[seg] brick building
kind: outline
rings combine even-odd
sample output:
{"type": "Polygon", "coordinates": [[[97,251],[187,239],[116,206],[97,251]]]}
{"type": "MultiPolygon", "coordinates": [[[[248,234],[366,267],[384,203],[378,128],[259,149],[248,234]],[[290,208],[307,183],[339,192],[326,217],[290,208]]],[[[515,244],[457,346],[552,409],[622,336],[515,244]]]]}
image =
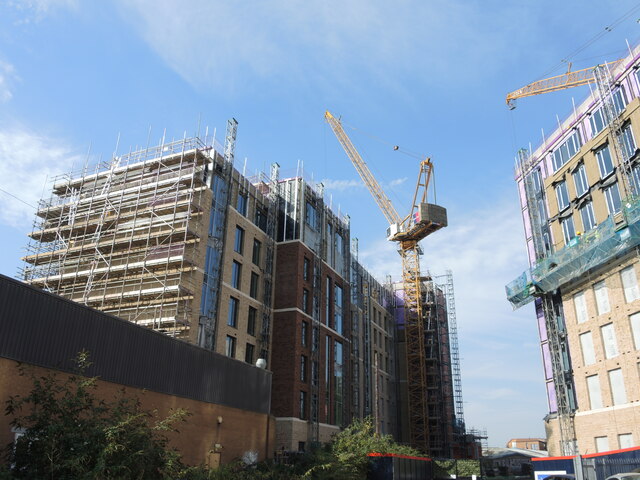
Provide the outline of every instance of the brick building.
{"type": "MultiPolygon", "coordinates": [[[[374,417],[377,430],[407,442],[408,422],[401,378],[406,378],[405,358],[401,340],[403,309],[391,284],[380,284],[357,260],[357,241],[353,249],[349,218],[325,204],[322,185],[308,182],[300,175],[280,180],[278,164],[272,164],[270,175],[245,176],[235,169],[233,157],[236,121],[229,123],[224,147],[209,139],[189,138],[126,154],[106,163],[55,179],[50,197],[39,204],[22,278],[30,284],[253,366],[258,360],[273,372],[272,413],[276,419],[276,450],[300,450],[317,441],[324,442],[355,418],[374,417]]],[[[451,428],[464,427],[461,408],[456,419],[453,409],[452,375],[445,300],[431,289],[425,306],[435,313],[428,318],[438,325],[436,363],[429,366],[431,434],[445,456],[451,449],[451,428]]]]}
{"type": "Polygon", "coordinates": [[[593,70],[596,87],[588,98],[533,152],[522,150],[518,154],[516,174],[531,268],[506,287],[509,299],[516,308],[533,300],[539,328],[549,413],[545,419],[549,453],[553,455],[583,454],[637,446],[640,441],[640,428],[636,419],[640,411],[640,381],[638,363],[640,344],[640,302],[638,249],[640,245],[639,156],[636,139],[640,133],[640,51],[637,47],[613,68],[599,66],[593,70]]]}

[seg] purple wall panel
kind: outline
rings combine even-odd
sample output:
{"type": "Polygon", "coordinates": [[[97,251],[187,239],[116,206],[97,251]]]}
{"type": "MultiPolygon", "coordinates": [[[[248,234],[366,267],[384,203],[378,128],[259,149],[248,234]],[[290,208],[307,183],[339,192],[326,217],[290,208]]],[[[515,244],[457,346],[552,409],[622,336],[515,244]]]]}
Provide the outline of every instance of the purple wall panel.
{"type": "Polygon", "coordinates": [[[551,357],[549,345],[548,343],[541,344],[543,363],[545,375],[546,380],[549,380],[553,378],[552,362],[551,357]]]}
{"type": "Polygon", "coordinates": [[[555,390],[555,386],[553,381],[546,383],[549,408],[549,413],[557,412],[557,400],[555,390]]]}
{"type": "Polygon", "coordinates": [[[518,186],[518,190],[521,206],[524,209],[526,207],[527,203],[525,191],[524,184],[523,180],[520,180],[517,182],[518,186]]]}

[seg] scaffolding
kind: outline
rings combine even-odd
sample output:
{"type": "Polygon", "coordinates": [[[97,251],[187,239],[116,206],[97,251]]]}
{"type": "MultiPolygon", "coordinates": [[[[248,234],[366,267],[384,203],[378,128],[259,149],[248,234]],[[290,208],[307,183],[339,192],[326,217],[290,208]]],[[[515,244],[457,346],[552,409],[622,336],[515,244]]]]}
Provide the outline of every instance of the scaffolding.
{"type": "Polygon", "coordinates": [[[278,209],[279,189],[279,184],[278,180],[279,172],[279,164],[273,163],[271,167],[267,197],[268,204],[267,211],[266,232],[267,236],[264,275],[264,283],[262,309],[262,328],[260,338],[260,357],[266,360],[269,358],[269,350],[271,343],[271,325],[273,281],[273,273],[274,265],[276,225],[278,209]]]}
{"type": "Polygon", "coordinates": [[[197,271],[204,253],[201,240],[206,234],[203,219],[207,219],[210,206],[210,194],[205,181],[205,172],[211,149],[196,138],[186,138],[113,158],[110,162],[101,162],[91,168],[86,164],[82,171],[54,178],[50,198],[39,202],[35,220],[21,273],[25,282],[94,308],[177,337],[188,337],[191,325],[197,325],[202,273],[197,271]]]}
{"type": "Polygon", "coordinates": [[[220,292],[222,280],[222,264],[223,248],[227,225],[227,209],[229,201],[234,165],[235,146],[238,122],[233,118],[227,121],[224,150],[224,157],[213,160],[207,167],[207,183],[212,192],[212,197],[206,255],[204,265],[203,301],[201,306],[199,345],[210,350],[215,350],[216,346],[217,320],[220,307],[220,292]]]}
{"type": "MultiPolygon", "coordinates": [[[[317,444],[319,440],[320,406],[320,384],[319,380],[320,350],[321,304],[322,294],[322,258],[326,251],[325,226],[325,212],[323,196],[324,189],[322,184],[318,184],[318,190],[317,195],[313,194],[310,188],[306,198],[312,202],[318,216],[315,220],[316,224],[312,227],[318,230],[318,234],[312,247],[314,251],[313,266],[313,285],[312,300],[313,304],[312,317],[312,343],[311,354],[312,370],[316,373],[312,376],[311,391],[311,413],[309,417],[309,425],[308,434],[310,442],[317,444]]],[[[329,386],[325,385],[326,396],[325,401],[328,405],[330,391],[329,386]]],[[[329,352],[325,352],[325,357],[329,358],[329,352]]],[[[324,419],[327,423],[330,419],[324,419]]]]}
{"type": "Polygon", "coordinates": [[[446,286],[439,285],[434,278],[429,275],[424,278],[422,286],[425,342],[426,390],[427,429],[429,452],[431,456],[443,458],[450,458],[452,453],[452,442],[454,422],[454,395],[448,309],[448,299],[446,295],[446,286]]]}
{"type": "Polygon", "coordinates": [[[453,392],[455,412],[455,422],[454,429],[457,434],[465,434],[464,408],[463,403],[458,338],[453,275],[451,270],[446,270],[444,289],[447,307],[447,313],[449,332],[450,358],[453,383],[453,392]]]}
{"type": "Polygon", "coordinates": [[[617,222],[615,217],[609,217],[595,228],[571,240],[568,245],[541,260],[506,286],[507,298],[516,309],[532,301],[543,293],[551,292],[582,276],[587,272],[619,256],[640,244],[640,199],[623,205],[621,216],[617,222]]]}

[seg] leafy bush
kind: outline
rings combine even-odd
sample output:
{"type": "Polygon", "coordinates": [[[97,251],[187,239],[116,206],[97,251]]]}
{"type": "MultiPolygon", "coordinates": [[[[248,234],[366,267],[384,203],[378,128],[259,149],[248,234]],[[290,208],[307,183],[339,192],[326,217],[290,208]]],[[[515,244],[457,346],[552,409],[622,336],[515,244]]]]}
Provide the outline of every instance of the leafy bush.
{"type": "Polygon", "coordinates": [[[126,397],[124,388],[113,402],[106,402],[96,397],[97,379],[82,376],[90,364],[87,352],[81,352],[76,359],[78,373],[61,379],[55,372],[39,377],[20,366],[20,376],[29,375],[34,386],[27,396],[11,396],[6,404],[6,414],[14,417],[11,426],[24,434],[7,451],[13,478],[24,479],[54,478],[59,479],[139,479],[176,478],[183,469],[178,452],[168,447],[166,432],[175,430],[173,425],[189,414],[180,408],[166,418],[160,419],[155,411],[151,412],[142,410],[139,400],[126,397]]]}

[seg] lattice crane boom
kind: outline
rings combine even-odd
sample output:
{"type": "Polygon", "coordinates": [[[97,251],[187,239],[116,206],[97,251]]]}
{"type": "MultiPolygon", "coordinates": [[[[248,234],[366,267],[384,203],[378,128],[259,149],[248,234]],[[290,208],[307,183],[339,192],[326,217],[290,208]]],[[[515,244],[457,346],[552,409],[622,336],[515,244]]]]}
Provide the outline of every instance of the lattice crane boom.
{"type": "MultiPolygon", "coordinates": [[[[515,99],[571,88],[596,82],[594,71],[596,67],[590,67],[584,69],[573,71],[569,71],[564,74],[544,79],[534,82],[507,94],[506,99],[507,106],[512,109],[515,108],[515,99]]],[[[606,63],[602,65],[611,70],[618,66],[622,59],[606,63]]]]}
{"type": "Polygon", "coordinates": [[[401,218],[362,158],[343,129],[340,120],[335,118],[329,111],[325,111],[325,118],[358,172],[360,176],[374,198],[380,209],[390,224],[397,224],[401,223],[401,218]]]}

